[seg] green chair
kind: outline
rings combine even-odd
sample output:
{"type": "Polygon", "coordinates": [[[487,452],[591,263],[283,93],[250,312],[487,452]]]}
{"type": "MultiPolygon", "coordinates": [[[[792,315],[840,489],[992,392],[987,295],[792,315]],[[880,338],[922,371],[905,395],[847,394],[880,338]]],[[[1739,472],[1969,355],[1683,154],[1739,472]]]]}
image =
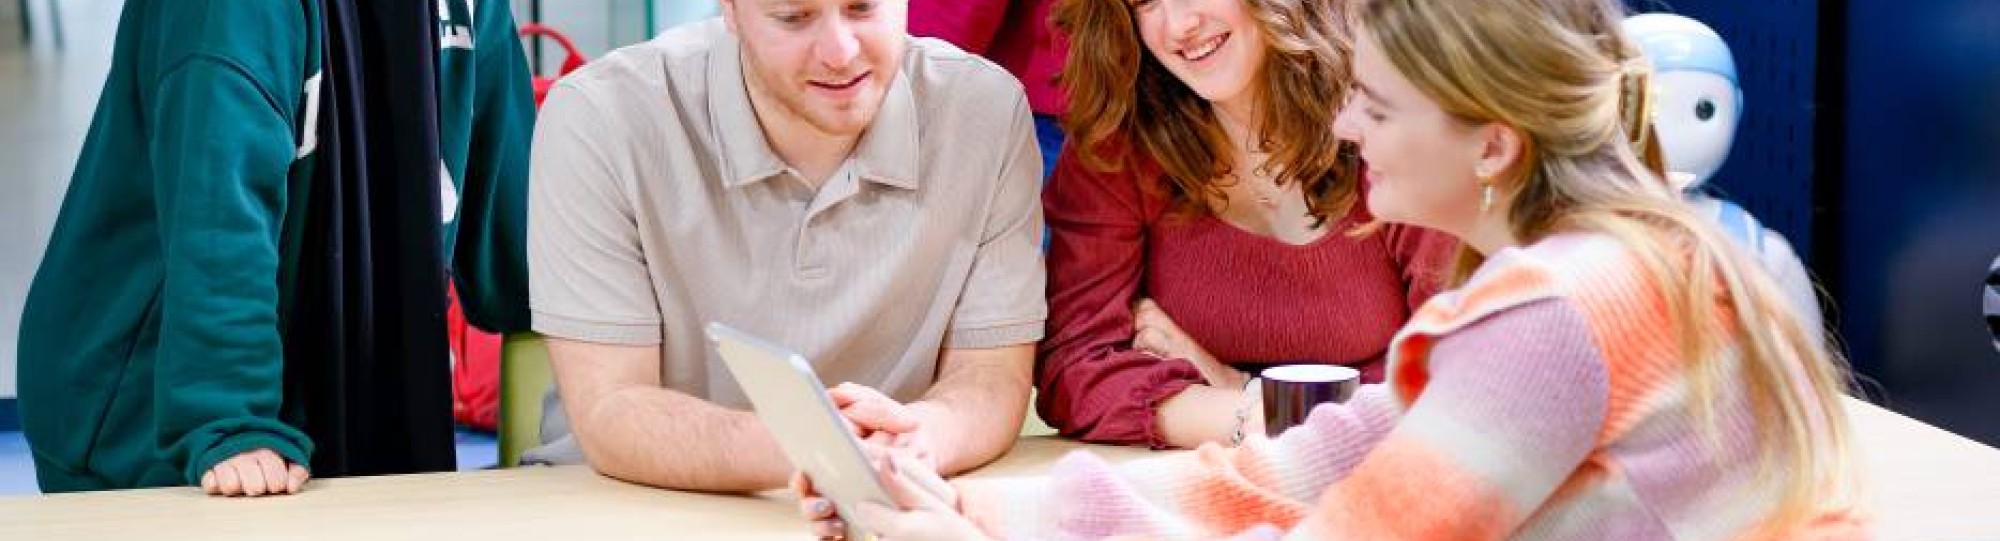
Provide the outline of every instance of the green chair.
{"type": "Polygon", "coordinates": [[[543,397],[553,380],[546,344],[542,336],[531,332],[508,334],[504,340],[502,355],[498,458],[499,467],[516,467],[523,451],[540,445],[540,430],[543,397]]]}

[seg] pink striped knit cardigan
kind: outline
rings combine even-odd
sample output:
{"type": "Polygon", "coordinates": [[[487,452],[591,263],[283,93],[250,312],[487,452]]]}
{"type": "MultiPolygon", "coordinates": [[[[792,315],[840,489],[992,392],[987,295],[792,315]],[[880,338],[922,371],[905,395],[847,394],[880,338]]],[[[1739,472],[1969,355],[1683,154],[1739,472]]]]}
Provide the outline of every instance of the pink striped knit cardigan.
{"type": "MultiPolygon", "coordinates": [[[[1722,429],[1719,447],[1700,435],[1687,395],[1684,363],[1667,325],[1664,300],[1631,253],[1606,235],[1568,234],[1496,253],[1465,286],[1429,300],[1393,341],[1388,381],[1365,389],[1346,405],[1321,407],[1302,425],[1273,440],[1253,438],[1237,449],[1216,446],[1113,466],[1083,451],[1064,458],[1044,477],[961,482],[962,508],[981,527],[1002,538],[1060,540],[1129,537],[1169,539],[1250,538],[1475,540],[1480,539],[1745,539],[1770,511],[1772,488],[1758,484],[1750,459],[1755,427],[1741,389],[1725,389],[1717,403],[1722,429]]],[[[1866,526],[1851,512],[1833,512],[1780,537],[1824,539],[1867,538],[1866,526]]]]}

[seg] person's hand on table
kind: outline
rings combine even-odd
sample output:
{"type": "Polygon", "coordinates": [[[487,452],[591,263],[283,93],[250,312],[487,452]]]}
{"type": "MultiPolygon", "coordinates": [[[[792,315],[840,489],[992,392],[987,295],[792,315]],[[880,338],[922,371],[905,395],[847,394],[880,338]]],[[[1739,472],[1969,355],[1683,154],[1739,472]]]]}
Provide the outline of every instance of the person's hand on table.
{"type": "Polygon", "coordinates": [[[941,460],[922,427],[922,419],[915,408],[897,401],[870,387],[852,383],[842,383],[828,390],[828,394],[839,411],[855,428],[857,436],[867,443],[887,448],[898,449],[935,470],[940,467],[941,460]]]}
{"type": "MultiPolygon", "coordinates": [[[[869,449],[878,479],[894,501],[893,507],[870,502],[860,504],[853,519],[859,530],[871,533],[883,541],[952,541],[992,539],[961,513],[955,491],[929,467],[900,450],[870,445],[869,449]]],[[[792,488],[799,495],[800,511],[812,524],[812,532],[823,541],[843,541],[849,525],[832,503],[814,491],[810,478],[802,473],[793,476],[792,488]]]]}
{"type": "Polygon", "coordinates": [[[290,494],[301,492],[310,475],[308,470],[300,465],[291,463],[270,449],[261,448],[238,454],[217,464],[202,476],[201,487],[207,494],[225,496],[255,496],[290,494]]]}
{"type": "Polygon", "coordinates": [[[1133,304],[1134,328],[1133,348],[1159,357],[1185,359],[1197,368],[1212,387],[1221,389],[1236,390],[1244,388],[1249,379],[1248,375],[1219,361],[1182,329],[1152,299],[1141,299],[1133,304]]]}

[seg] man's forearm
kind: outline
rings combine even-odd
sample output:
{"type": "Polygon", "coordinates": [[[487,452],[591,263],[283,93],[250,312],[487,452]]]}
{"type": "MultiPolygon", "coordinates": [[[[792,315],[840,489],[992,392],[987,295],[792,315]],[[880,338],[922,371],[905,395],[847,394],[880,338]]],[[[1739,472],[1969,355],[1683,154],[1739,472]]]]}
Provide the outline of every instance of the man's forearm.
{"type": "Polygon", "coordinates": [[[1018,346],[974,353],[986,358],[946,373],[922,399],[910,405],[922,418],[922,430],[929,432],[942,474],[953,475],[984,465],[1005,453],[1018,437],[1026,410],[1030,385],[1029,374],[1033,359],[1033,346],[1018,346]]]}
{"type": "Polygon", "coordinates": [[[712,491],[750,491],[782,487],[794,469],[753,413],[725,408],[676,391],[655,387],[627,387],[604,397],[581,419],[575,419],[577,438],[591,465],[601,473],[630,482],[666,488],[712,491]]]}

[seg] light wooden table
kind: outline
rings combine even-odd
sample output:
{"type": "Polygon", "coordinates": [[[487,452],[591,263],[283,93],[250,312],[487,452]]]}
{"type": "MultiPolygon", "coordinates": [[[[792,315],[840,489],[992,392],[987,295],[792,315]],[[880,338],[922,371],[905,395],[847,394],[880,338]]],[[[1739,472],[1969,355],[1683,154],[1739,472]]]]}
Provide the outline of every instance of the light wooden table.
{"type": "MultiPolygon", "coordinates": [[[[714,495],[650,489],[603,478],[582,467],[544,468],[320,480],[305,494],[278,498],[232,499],[207,497],[190,488],[119,491],[0,499],[0,540],[261,539],[292,538],[358,540],[395,539],[470,541],[601,539],[682,539],[801,540],[810,538],[789,497],[777,492],[756,496],[714,495]]],[[[2000,451],[1875,407],[1852,401],[1850,408],[1875,497],[1878,537],[1886,541],[2000,539],[2000,451]]],[[[999,462],[975,473],[975,477],[1035,474],[1071,448],[1088,447],[1117,461],[1148,454],[1138,449],[1089,446],[1047,437],[1028,437],[999,462]]]]}
{"type": "Polygon", "coordinates": [[[1872,495],[1876,538],[1883,541],[1954,540],[2000,540],[2000,451],[1885,409],[1850,399],[1847,404],[1866,478],[1864,489],[1872,495]]]}

